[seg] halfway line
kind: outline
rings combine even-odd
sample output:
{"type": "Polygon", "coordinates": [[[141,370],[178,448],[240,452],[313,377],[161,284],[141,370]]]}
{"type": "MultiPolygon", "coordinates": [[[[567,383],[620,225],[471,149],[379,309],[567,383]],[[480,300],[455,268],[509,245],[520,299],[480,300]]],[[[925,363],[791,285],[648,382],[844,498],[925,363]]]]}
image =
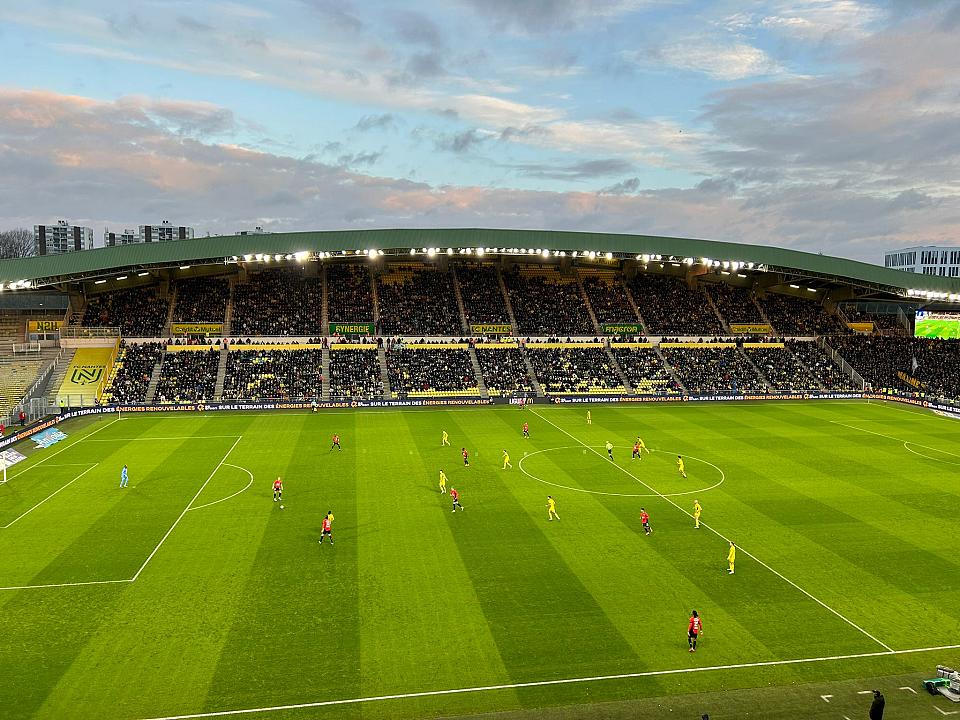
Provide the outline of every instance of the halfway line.
{"type": "Polygon", "coordinates": [[[591,682],[684,674],[739,669],[813,663],[910,654],[957,649],[960,645],[943,646],[809,658],[767,661],[677,669],[651,671],[504,684],[396,694],[282,705],[278,706],[208,712],[149,718],[145,720],[188,720],[291,710],[367,703],[387,700],[417,698],[544,686],[562,685],[591,682]]]}
{"type": "MultiPolygon", "coordinates": [[[[737,544],[738,549],[746,555],[815,602],[888,651],[893,652],[892,648],[837,611],[773,568],[737,544]]],[[[638,478],[629,471],[614,462],[613,465],[687,516],[693,519],[693,515],[675,502],[638,478]]],[[[594,453],[599,457],[605,459],[602,454],[573,435],[535,411],[530,411],[535,415],[594,453]]],[[[727,542],[731,542],[729,538],[706,523],[701,522],[700,524],[727,542]]]]}

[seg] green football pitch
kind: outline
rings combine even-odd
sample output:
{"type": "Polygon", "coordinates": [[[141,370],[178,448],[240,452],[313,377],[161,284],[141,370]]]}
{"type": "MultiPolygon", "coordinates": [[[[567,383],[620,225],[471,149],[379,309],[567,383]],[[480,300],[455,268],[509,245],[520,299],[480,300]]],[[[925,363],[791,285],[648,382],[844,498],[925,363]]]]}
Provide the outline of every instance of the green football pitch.
{"type": "Polygon", "coordinates": [[[594,405],[589,426],[585,406],[286,413],[126,415],[68,421],[64,440],[11,468],[0,490],[0,718],[262,717],[271,720],[493,716],[500,718],[696,718],[865,717],[873,687],[885,691],[890,717],[938,717],[954,708],[924,694],[918,680],[932,676],[938,663],[960,665],[960,562],[956,553],[960,424],[925,412],[866,402],[799,402],[766,404],[594,405]],[[686,628],[692,608],[702,615],[705,630],[696,654],[687,652],[686,628]],[[464,511],[455,513],[436,483],[441,468],[461,493],[464,511]],[[321,517],[333,512],[335,545],[318,544],[321,517]],[[638,434],[653,452],[633,461],[629,447],[638,434]],[[735,575],[727,574],[728,539],[739,545],[735,575]],[[272,499],[272,481],[284,478],[283,510],[272,499]],[[556,498],[560,521],[547,522],[546,495],[556,498]],[[644,536],[638,517],[642,505],[650,514],[653,533],[644,536]],[[693,498],[703,505],[703,527],[694,529],[693,498]],[[122,464],[130,466],[129,488],[118,488],[122,464]],[[687,479],[677,474],[676,455],[686,458],[687,479]],[[513,469],[501,470],[502,450],[509,451],[513,469]],[[329,447],[334,432],[342,437],[342,452],[329,447]],[[460,459],[461,446],[471,451],[469,468],[460,459]],[[613,463],[606,458],[605,442],[615,444],[613,463]],[[440,446],[445,429],[453,446],[440,446]]]}
{"type": "Polygon", "coordinates": [[[938,338],[945,339],[955,339],[960,337],[960,323],[955,320],[927,319],[916,322],[915,336],[934,339],[938,338]]]}

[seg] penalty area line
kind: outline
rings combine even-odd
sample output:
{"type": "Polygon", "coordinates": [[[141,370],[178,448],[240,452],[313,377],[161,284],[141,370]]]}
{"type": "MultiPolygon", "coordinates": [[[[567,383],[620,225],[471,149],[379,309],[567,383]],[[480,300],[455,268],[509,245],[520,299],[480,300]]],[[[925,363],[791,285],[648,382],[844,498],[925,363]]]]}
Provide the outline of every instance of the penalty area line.
{"type": "Polygon", "coordinates": [[[783,666],[901,655],[958,649],[959,644],[941,646],[807,658],[751,662],[688,668],[672,669],[535,681],[395,694],[301,703],[255,708],[216,711],[188,714],[152,717],[143,720],[196,720],[202,718],[222,717],[344,705],[360,704],[391,700],[417,698],[474,693],[535,687],[551,686],[606,681],[755,668],[783,666]]]}
{"type": "MultiPolygon", "coordinates": [[[[889,652],[894,651],[891,647],[824,602],[742,547],[738,543],[737,548],[744,554],[819,605],[885,649],[889,652]]],[[[643,481],[628,470],[614,462],[613,465],[632,478],[640,484],[693,520],[694,515],[683,508],[669,497],[658,491],[643,481]]],[[[598,456],[606,460],[602,454],[570,433],[535,411],[531,411],[534,415],[563,433],[598,456]]],[[[732,542],[729,538],[716,529],[706,523],[702,522],[699,524],[727,542],[732,542]]]]}
{"type": "Polygon", "coordinates": [[[933,451],[960,458],[960,454],[926,445],[913,441],[906,440],[870,430],[851,425],[837,421],[829,421],[833,424],[840,425],[847,428],[874,435],[898,442],[902,443],[912,445],[933,451]]]}
{"type": "Polygon", "coordinates": [[[75,482],[99,465],[99,463],[87,463],[91,466],[40,501],[17,517],[5,525],[0,526],[0,529],[7,529],[24,517],[45,503],[75,482]]]}

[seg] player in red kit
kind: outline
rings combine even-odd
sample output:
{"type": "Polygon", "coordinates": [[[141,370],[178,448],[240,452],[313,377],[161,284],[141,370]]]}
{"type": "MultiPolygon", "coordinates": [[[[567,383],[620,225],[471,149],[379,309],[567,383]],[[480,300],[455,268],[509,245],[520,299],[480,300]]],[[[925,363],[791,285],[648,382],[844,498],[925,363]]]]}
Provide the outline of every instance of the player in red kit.
{"type": "Polygon", "coordinates": [[[463,459],[464,467],[469,466],[469,455],[468,451],[464,448],[461,449],[461,454],[463,459]]]}
{"type": "Polygon", "coordinates": [[[523,422],[523,437],[527,438],[531,437],[529,435],[529,426],[527,422],[523,422]]]}
{"type": "Polygon", "coordinates": [[[280,477],[279,477],[273,482],[274,501],[282,500],[282,492],[283,488],[282,485],[282,481],[280,477]]]}
{"type": "Polygon", "coordinates": [[[632,450],[632,459],[641,459],[641,449],[639,443],[635,443],[632,450]]]}
{"type": "Polygon", "coordinates": [[[464,509],[460,503],[459,498],[460,497],[459,493],[455,488],[451,488],[450,492],[450,496],[452,500],[453,506],[452,512],[456,512],[458,508],[462,511],[464,509]]]}
{"type": "Polygon", "coordinates": [[[703,628],[702,624],[702,620],[699,616],[696,610],[693,610],[688,625],[688,636],[689,652],[694,653],[696,650],[698,638],[701,633],[703,628]]]}
{"type": "Polygon", "coordinates": [[[323,539],[325,536],[330,538],[331,546],[334,542],[332,535],[332,523],[334,519],[332,511],[329,511],[323,518],[321,536],[319,543],[322,544],[323,539]]]}
{"type": "Polygon", "coordinates": [[[644,508],[641,508],[641,512],[640,517],[642,525],[646,535],[652,534],[652,530],[650,526],[649,517],[648,513],[646,512],[644,508]]]}
{"type": "Polygon", "coordinates": [[[338,434],[334,434],[332,437],[332,444],[330,450],[335,449],[342,450],[340,443],[340,438],[338,434]]]}

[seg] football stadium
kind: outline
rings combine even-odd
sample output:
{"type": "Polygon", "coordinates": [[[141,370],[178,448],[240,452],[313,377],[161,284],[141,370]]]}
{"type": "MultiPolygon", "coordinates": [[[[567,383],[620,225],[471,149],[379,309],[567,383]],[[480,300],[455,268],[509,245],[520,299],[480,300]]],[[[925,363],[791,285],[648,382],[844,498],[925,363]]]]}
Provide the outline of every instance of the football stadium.
{"type": "Polygon", "coordinates": [[[1,261],[3,476],[0,486],[0,716],[7,718],[498,718],[863,718],[877,689],[890,717],[919,718],[955,715],[960,626],[956,509],[960,441],[960,279],[912,274],[842,258],[765,246],[657,236],[515,230],[427,229],[253,234],[137,244],[1,261]]]}

